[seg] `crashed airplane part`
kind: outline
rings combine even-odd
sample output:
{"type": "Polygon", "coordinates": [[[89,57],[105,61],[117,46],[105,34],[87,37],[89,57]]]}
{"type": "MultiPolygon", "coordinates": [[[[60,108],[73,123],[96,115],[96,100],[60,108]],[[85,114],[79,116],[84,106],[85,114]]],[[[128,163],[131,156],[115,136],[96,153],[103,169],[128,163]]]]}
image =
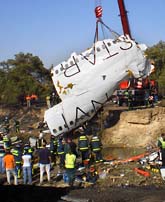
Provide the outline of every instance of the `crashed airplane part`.
{"type": "Polygon", "coordinates": [[[91,119],[110,97],[121,81],[127,78],[132,74],[136,78],[143,78],[149,75],[152,66],[145,56],[144,52],[147,47],[143,44],[138,44],[128,36],[122,35],[115,39],[107,39],[100,41],[96,41],[93,45],[93,47],[79,54],[73,53],[69,59],[54,67],[51,72],[54,85],[62,101],[60,103],[45,111],[44,120],[47,124],[51,134],[57,136],[61,134],[72,130],[80,126],[87,121],[91,119]]]}

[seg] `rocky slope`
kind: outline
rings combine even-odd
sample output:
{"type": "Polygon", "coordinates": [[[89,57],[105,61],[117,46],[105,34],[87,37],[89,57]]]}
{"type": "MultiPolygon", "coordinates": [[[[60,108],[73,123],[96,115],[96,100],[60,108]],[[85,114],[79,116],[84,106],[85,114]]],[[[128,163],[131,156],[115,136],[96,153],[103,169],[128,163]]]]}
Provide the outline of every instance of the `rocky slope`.
{"type": "Polygon", "coordinates": [[[116,124],[113,126],[103,131],[102,138],[102,139],[104,146],[113,146],[136,147],[145,147],[156,143],[158,136],[163,132],[165,132],[165,124],[164,126],[165,118],[165,107],[157,106],[153,108],[141,109],[137,109],[130,111],[120,111],[114,110],[110,111],[111,119],[112,119],[118,116],[118,120],[116,124]]]}

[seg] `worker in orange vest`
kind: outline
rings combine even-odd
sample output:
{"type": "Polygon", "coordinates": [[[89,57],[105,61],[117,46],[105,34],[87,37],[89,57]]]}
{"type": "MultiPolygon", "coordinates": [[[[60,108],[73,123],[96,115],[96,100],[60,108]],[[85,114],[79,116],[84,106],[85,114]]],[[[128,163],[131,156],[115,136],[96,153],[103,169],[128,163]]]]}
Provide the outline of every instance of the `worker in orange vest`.
{"type": "Polygon", "coordinates": [[[31,105],[31,96],[29,95],[26,96],[27,107],[29,108],[31,105]]]}
{"type": "Polygon", "coordinates": [[[31,104],[34,104],[35,102],[38,98],[38,96],[36,94],[32,93],[31,98],[31,104]]]}

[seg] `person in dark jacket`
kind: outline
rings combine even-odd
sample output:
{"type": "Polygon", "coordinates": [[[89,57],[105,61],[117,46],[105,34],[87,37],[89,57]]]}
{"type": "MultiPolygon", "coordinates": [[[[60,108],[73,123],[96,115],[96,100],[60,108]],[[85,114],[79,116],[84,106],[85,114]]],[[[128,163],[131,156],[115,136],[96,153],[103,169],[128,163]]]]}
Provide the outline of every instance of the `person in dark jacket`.
{"type": "Polygon", "coordinates": [[[57,149],[57,138],[53,135],[51,135],[50,142],[50,148],[52,163],[53,161],[54,165],[56,165],[56,161],[57,149]]]}
{"type": "Polygon", "coordinates": [[[59,137],[57,141],[57,154],[59,158],[59,164],[60,168],[64,168],[65,162],[65,157],[64,146],[64,142],[62,137],[59,137]]]}
{"type": "Polygon", "coordinates": [[[18,180],[20,177],[21,179],[22,165],[22,156],[21,145],[17,144],[11,151],[12,151],[12,153],[14,156],[16,167],[16,172],[18,180]]]}
{"type": "Polygon", "coordinates": [[[78,149],[81,154],[82,161],[82,165],[84,165],[84,161],[88,161],[90,160],[89,157],[89,142],[88,137],[84,134],[80,134],[79,138],[78,139],[78,149]]]}
{"type": "Polygon", "coordinates": [[[40,149],[38,153],[39,160],[40,170],[40,184],[44,183],[43,182],[43,176],[45,171],[46,171],[47,177],[48,182],[50,182],[50,176],[51,160],[51,155],[50,150],[46,147],[46,143],[44,141],[43,146],[44,147],[40,149]]]}
{"type": "Polygon", "coordinates": [[[91,150],[92,152],[95,156],[95,161],[96,163],[101,162],[103,161],[102,156],[102,144],[100,138],[95,134],[94,134],[90,142],[91,150]]]}

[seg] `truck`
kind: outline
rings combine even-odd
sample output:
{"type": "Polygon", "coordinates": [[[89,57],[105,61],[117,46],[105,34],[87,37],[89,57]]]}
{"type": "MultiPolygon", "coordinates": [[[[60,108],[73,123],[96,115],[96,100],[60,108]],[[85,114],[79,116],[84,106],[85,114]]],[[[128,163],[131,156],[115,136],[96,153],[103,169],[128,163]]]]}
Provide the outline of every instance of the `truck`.
{"type": "Polygon", "coordinates": [[[157,102],[158,100],[158,82],[152,79],[147,78],[141,79],[131,78],[127,80],[122,80],[124,81],[120,82],[118,89],[116,90],[117,102],[119,106],[128,106],[128,97],[127,92],[132,95],[132,101],[131,101],[133,106],[140,106],[145,105],[148,100],[149,103],[150,99],[153,99],[153,102],[157,102]]]}

